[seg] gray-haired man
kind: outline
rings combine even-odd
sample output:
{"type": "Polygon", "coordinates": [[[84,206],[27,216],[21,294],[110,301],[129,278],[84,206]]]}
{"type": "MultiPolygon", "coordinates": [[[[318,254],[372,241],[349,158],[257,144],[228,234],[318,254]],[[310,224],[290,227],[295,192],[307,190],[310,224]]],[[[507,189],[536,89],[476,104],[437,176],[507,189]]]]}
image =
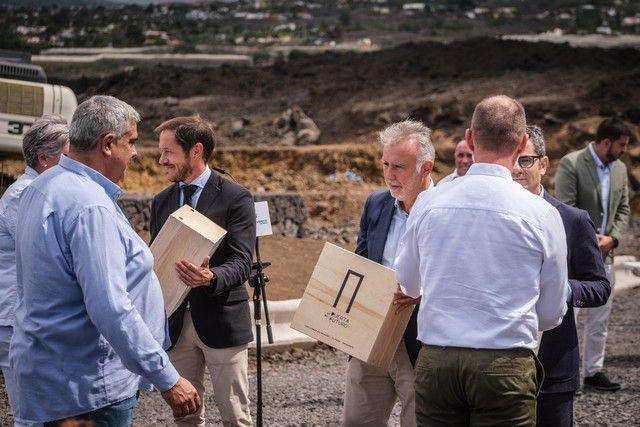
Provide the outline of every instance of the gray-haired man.
{"type": "Polygon", "coordinates": [[[138,113],[128,104],[109,96],[94,96],[78,106],[69,128],[70,150],[68,157],[62,157],[57,167],[35,179],[22,193],[18,216],[16,250],[18,285],[18,303],[10,356],[11,367],[15,370],[19,394],[15,416],[17,425],[51,424],[72,417],[94,421],[98,425],[130,425],[142,378],[154,385],[178,416],[195,412],[201,405],[196,389],[175,370],[163,348],[168,345],[167,322],[160,287],[153,270],[153,258],[147,246],[134,231],[115,202],[123,190],[115,184],[122,179],[129,162],[136,154],[138,113]]]}
{"type": "MultiPolygon", "coordinates": [[[[390,268],[395,268],[396,257],[408,215],[418,195],[431,185],[431,173],[435,157],[435,150],[431,142],[431,130],[420,122],[406,120],[390,125],[380,133],[380,141],[383,145],[382,164],[384,179],[388,189],[371,194],[367,199],[361,221],[356,253],[390,268]]],[[[416,426],[413,379],[414,375],[413,368],[420,346],[416,339],[417,331],[416,319],[417,309],[413,314],[388,371],[367,364],[355,358],[351,358],[348,364],[343,416],[343,425],[348,426],[371,426],[386,425],[397,397],[402,405],[400,420],[402,427],[416,426]]],[[[419,299],[405,298],[402,305],[413,306],[419,299]]]]}

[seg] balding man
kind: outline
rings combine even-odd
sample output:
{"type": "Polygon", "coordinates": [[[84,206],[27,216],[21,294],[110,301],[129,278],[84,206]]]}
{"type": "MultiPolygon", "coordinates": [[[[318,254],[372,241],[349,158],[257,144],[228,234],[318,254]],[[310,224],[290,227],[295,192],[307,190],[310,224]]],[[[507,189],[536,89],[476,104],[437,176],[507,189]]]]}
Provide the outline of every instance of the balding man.
{"type": "Polygon", "coordinates": [[[448,175],[439,181],[438,184],[440,184],[452,181],[457,178],[465,175],[473,163],[474,162],[473,155],[473,151],[469,147],[465,139],[463,139],[457,143],[454,153],[455,169],[452,173],[448,175]]]}
{"type": "Polygon", "coordinates": [[[415,366],[416,412],[418,425],[443,426],[491,425],[518,426],[534,426],[536,421],[536,397],[542,377],[539,364],[533,352],[538,343],[538,331],[551,329],[560,323],[567,309],[566,304],[568,294],[565,231],[558,211],[541,198],[530,193],[512,180],[511,169],[527,143],[525,111],[520,103],[506,96],[496,96],[482,100],[475,109],[470,129],[466,130],[466,141],[474,153],[475,161],[465,178],[420,194],[409,216],[397,266],[397,275],[402,291],[410,297],[422,296],[418,317],[418,338],[423,344],[415,366]]]}

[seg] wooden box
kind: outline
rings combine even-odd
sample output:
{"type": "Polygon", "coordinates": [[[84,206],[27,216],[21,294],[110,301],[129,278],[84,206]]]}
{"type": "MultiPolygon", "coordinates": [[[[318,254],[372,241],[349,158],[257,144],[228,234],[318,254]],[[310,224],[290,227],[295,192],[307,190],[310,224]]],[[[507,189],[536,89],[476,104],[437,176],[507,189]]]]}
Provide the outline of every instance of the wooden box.
{"type": "Polygon", "coordinates": [[[168,315],[172,314],[184,300],[190,288],[181,281],[176,270],[175,264],[179,261],[185,259],[199,266],[205,257],[213,253],[226,234],[225,230],[186,204],[170,215],[150,247],[154,257],[154,270],[161,285],[166,310],[168,315]]]}
{"type": "Polygon", "coordinates": [[[397,284],[395,271],[379,264],[326,242],[291,324],[292,328],[370,364],[383,368],[388,368],[409,320],[412,311],[409,307],[397,314],[396,307],[392,303],[397,284]]]}

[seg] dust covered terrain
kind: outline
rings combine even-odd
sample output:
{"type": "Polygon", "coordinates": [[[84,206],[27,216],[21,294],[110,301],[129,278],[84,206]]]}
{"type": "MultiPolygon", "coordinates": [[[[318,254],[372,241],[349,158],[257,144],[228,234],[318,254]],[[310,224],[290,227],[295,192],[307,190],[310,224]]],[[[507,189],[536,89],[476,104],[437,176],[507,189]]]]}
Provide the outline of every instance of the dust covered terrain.
{"type": "MultiPolygon", "coordinates": [[[[475,104],[487,95],[502,93],[515,97],[525,104],[529,122],[539,124],[545,130],[552,166],[544,184],[552,190],[556,162],[568,151],[581,147],[591,138],[601,117],[613,115],[624,118],[633,128],[637,139],[640,120],[640,51],[633,49],[574,48],[562,44],[518,42],[487,38],[479,38],[447,43],[411,43],[371,53],[326,53],[314,55],[293,52],[288,60],[261,67],[239,66],[201,68],[159,65],[134,68],[123,64],[84,69],[80,66],[54,67],[48,71],[52,80],[66,84],[75,90],[81,100],[93,94],[112,94],[134,105],[144,115],[140,130],[144,145],[155,146],[153,128],[169,117],[198,113],[214,122],[220,142],[212,163],[228,170],[238,181],[253,191],[298,191],[304,195],[310,222],[319,226],[339,226],[356,221],[367,192],[385,185],[380,177],[380,148],[376,143],[376,132],[389,123],[409,117],[421,120],[433,128],[438,160],[434,172],[435,180],[451,172],[454,143],[463,136],[475,104]],[[311,119],[319,131],[319,136],[311,141],[303,135],[309,130],[305,118],[311,119]]],[[[156,192],[166,185],[155,150],[142,150],[139,161],[132,166],[123,187],[130,192],[156,192]]],[[[636,191],[640,184],[640,146],[634,143],[624,160],[630,167],[631,188],[636,191]]],[[[640,212],[634,199],[634,213],[640,212]]]]}

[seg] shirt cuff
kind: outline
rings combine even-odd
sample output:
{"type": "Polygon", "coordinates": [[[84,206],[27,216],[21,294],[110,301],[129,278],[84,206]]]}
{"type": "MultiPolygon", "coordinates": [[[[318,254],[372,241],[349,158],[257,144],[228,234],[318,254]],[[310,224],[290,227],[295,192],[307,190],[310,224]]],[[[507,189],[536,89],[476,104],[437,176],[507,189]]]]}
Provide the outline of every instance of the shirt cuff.
{"type": "MultiPolygon", "coordinates": [[[[169,362],[162,370],[156,373],[152,376],[146,378],[155,388],[162,392],[164,392],[172,388],[179,380],[180,376],[174,366],[169,362]]],[[[168,362],[168,357],[166,359],[168,362]]]]}

